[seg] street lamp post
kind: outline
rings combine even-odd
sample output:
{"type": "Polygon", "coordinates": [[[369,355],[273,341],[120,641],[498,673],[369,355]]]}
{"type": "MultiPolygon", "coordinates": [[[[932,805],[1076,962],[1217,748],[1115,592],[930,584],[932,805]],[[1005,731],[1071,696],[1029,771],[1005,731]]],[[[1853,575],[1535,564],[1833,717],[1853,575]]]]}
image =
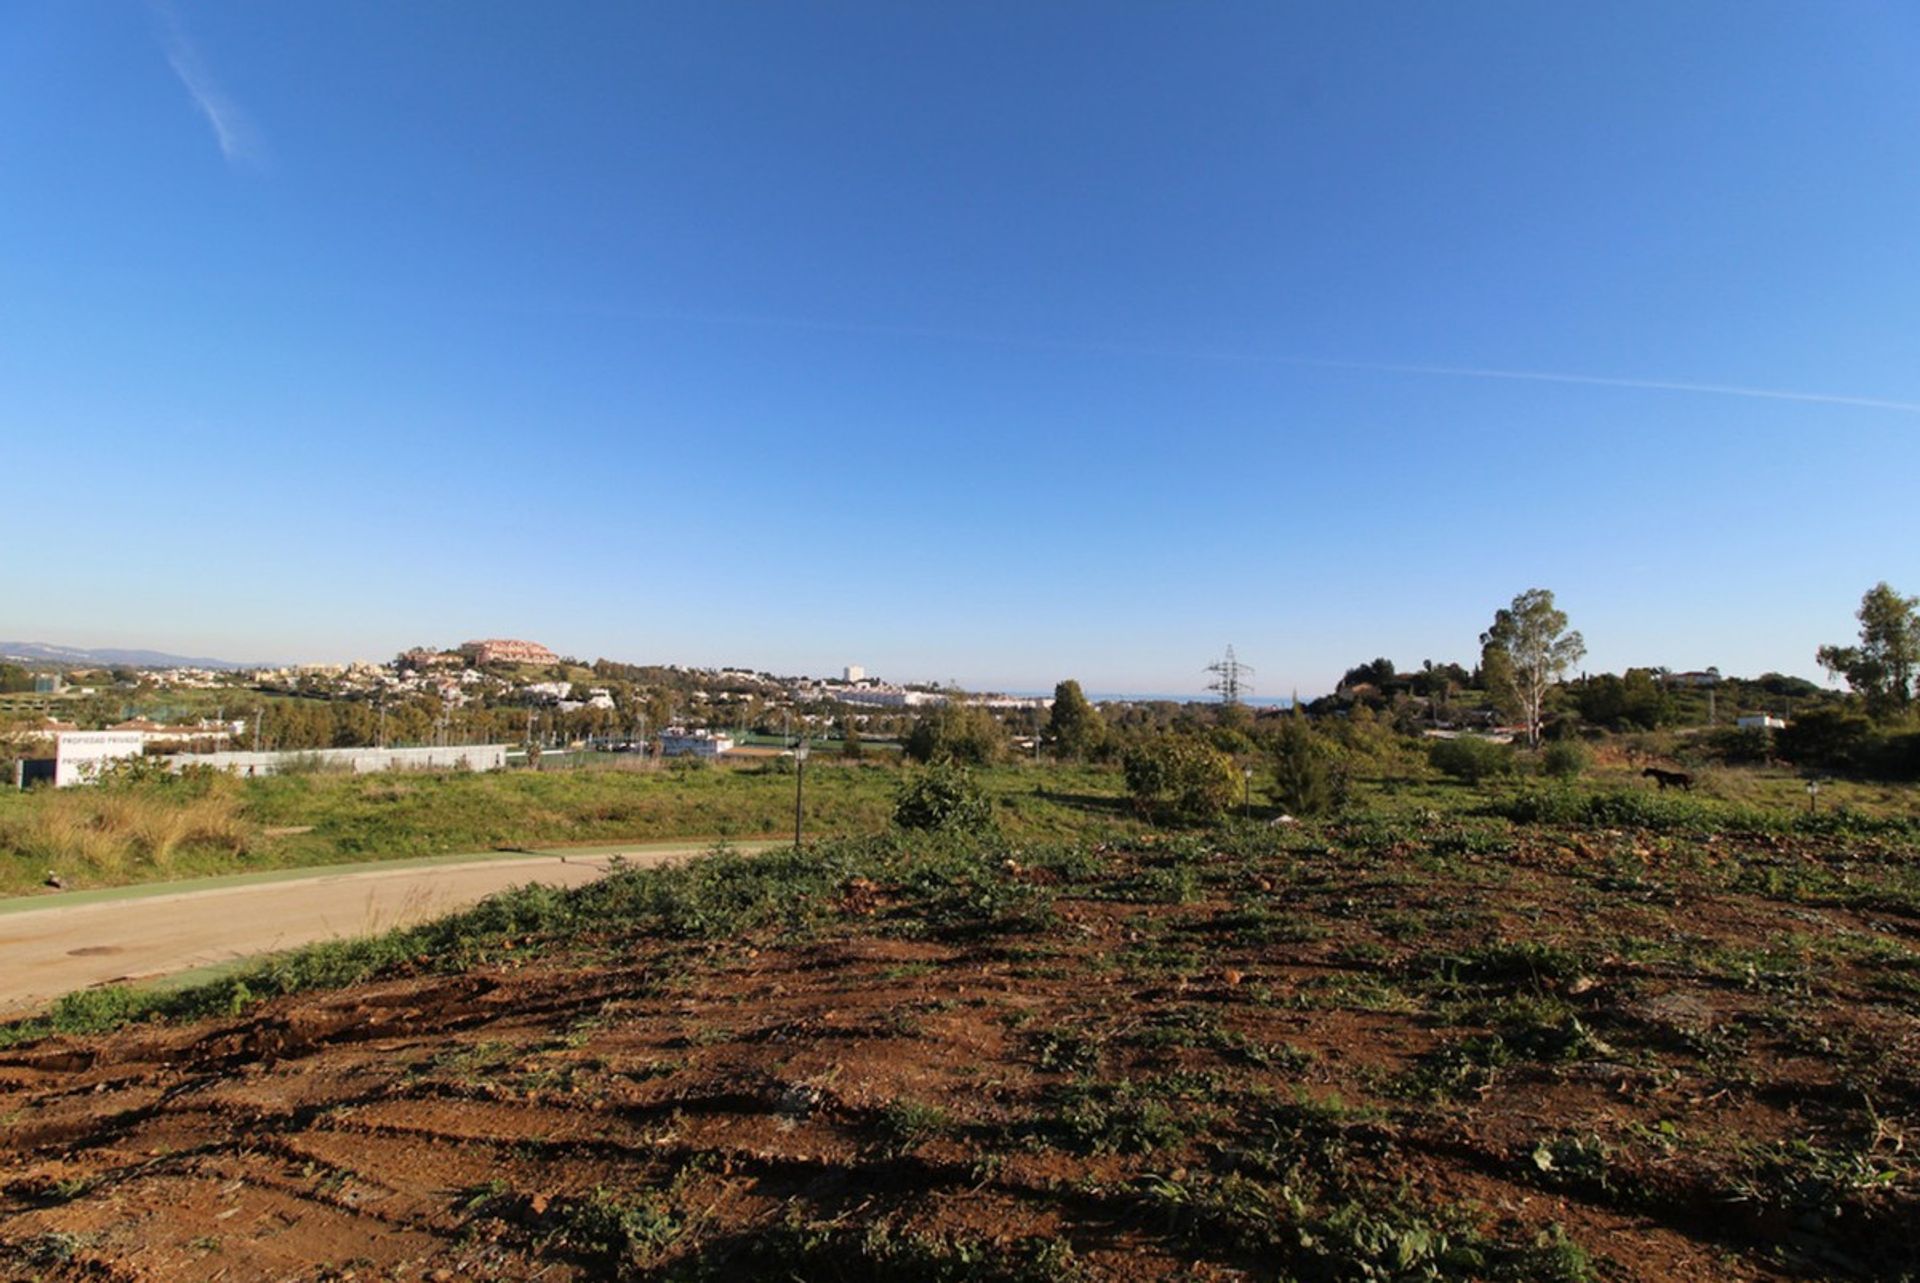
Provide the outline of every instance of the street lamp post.
{"type": "Polygon", "coordinates": [[[1806,784],[1806,789],[1809,799],[1809,813],[1817,813],[1817,801],[1820,787],[1818,779],[1809,779],[1806,784]]]}
{"type": "Polygon", "coordinates": [[[801,848],[803,837],[803,810],[804,766],[810,752],[810,745],[804,733],[802,737],[796,744],[793,750],[796,766],[795,835],[795,849],[801,848]]]}
{"type": "Polygon", "coordinates": [[[1250,819],[1250,800],[1251,782],[1254,772],[1251,765],[1245,765],[1242,769],[1244,783],[1243,806],[1243,819],[1250,819]]]}

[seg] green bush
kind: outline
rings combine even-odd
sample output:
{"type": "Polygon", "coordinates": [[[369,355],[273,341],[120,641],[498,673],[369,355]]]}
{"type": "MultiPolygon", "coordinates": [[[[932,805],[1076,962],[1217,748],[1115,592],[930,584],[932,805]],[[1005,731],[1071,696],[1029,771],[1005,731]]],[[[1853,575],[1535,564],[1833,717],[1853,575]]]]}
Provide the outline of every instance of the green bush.
{"type": "Polygon", "coordinates": [[[1231,758],[1203,741],[1186,736],[1162,735],[1130,748],[1122,761],[1127,787],[1139,812],[1161,820],[1188,823],[1205,823],[1219,819],[1234,803],[1240,788],[1240,774],[1231,758]]]}
{"type": "Polygon", "coordinates": [[[1800,766],[1845,771],[1855,769],[1869,753],[1876,738],[1873,724],[1864,714],[1847,708],[1811,708],[1792,718],[1787,726],[1775,735],[1776,750],[1782,759],[1800,766]]]}
{"type": "Polygon", "coordinates": [[[1579,776],[1586,771],[1590,763],[1590,755],[1585,745],[1578,740],[1560,740],[1549,744],[1541,755],[1541,769],[1546,775],[1562,779],[1571,779],[1579,776]]]}
{"type": "Polygon", "coordinates": [[[1512,746],[1469,736],[1433,741],[1428,754],[1430,765],[1449,777],[1468,783],[1476,783],[1492,777],[1513,774],[1516,769],[1516,755],[1512,746]]]}
{"type": "Polygon", "coordinates": [[[903,782],[896,796],[893,817],[894,824],[903,829],[938,832],[981,833],[993,828],[992,802],[967,769],[948,763],[941,763],[915,774],[903,782]]]}
{"type": "Polygon", "coordinates": [[[1874,767],[1880,778],[1899,780],[1920,780],[1920,731],[1908,731],[1887,736],[1877,747],[1874,756],[1874,767]]]}
{"type": "Polygon", "coordinates": [[[1770,759],[1773,749],[1772,732],[1762,727],[1722,728],[1703,737],[1702,742],[1708,754],[1724,763],[1734,765],[1762,764],[1770,759]]]}

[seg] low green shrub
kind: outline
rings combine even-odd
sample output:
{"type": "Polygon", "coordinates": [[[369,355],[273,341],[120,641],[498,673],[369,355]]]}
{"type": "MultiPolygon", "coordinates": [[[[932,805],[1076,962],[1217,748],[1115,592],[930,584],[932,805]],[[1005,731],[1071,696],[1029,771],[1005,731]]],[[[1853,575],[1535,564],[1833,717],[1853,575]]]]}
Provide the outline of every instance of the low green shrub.
{"type": "Polygon", "coordinates": [[[1543,774],[1560,779],[1573,779],[1585,773],[1592,757],[1585,745],[1577,740],[1558,740],[1548,745],[1541,755],[1540,763],[1543,774]]]}
{"type": "Polygon", "coordinates": [[[1513,774],[1517,768],[1515,751],[1512,746],[1470,736],[1434,741],[1428,751],[1428,761],[1433,768],[1450,777],[1471,784],[1494,777],[1513,774]]]}
{"type": "Polygon", "coordinates": [[[901,829],[935,832],[980,833],[990,831],[994,825],[992,802],[970,772],[963,767],[949,763],[938,763],[906,778],[897,792],[893,813],[893,823],[901,829]]]}
{"type": "Polygon", "coordinates": [[[1489,805],[1492,813],[1516,822],[1641,828],[1669,832],[1718,833],[1776,832],[1795,827],[1794,817],[1707,798],[1656,792],[1644,789],[1618,789],[1592,792],[1560,786],[1556,787],[1526,787],[1489,805]]]}

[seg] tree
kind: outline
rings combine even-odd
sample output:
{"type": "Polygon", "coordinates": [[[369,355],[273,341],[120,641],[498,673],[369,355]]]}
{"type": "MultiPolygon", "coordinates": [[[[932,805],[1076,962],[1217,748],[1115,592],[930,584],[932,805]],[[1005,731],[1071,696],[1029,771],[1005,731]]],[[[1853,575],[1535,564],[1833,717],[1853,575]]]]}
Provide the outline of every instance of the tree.
{"type": "Polygon", "coordinates": [[[1383,656],[1368,663],[1349,669],[1343,676],[1338,689],[1346,690],[1362,685],[1370,685],[1383,691],[1396,678],[1397,670],[1392,661],[1383,656]]]}
{"type": "Polygon", "coordinates": [[[1489,690],[1523,721],[1530,746],[1538,746],[1544,705],[1548,691],[1557,679],[1587,652],[1580,632],[1567,630],[1567,616],[1555,606],[1552,592],[1544,589],[1530,589],[1516,596],[1509,607],[1498,611],[1490,629],[1482,635],[1483,666],[1489,681],[1489,690]]]}
{"type": "Polygon", "coordinates": [[[1861,625],[1859,646],[1820,646],[1817,661],[1833,675],[1844,677],[1850,689],[1863,697],[1870,713],[1883,718],[1901,714],[1912,704],[1915,669],[1920,666],[1920,598],[1902,596],[1882,581],[1864,595],[1856,615],[1861,625]]]}
{"type": "Polygon", "coordinates": [[[1184,735],[1162,734],[1135,746],[1126,753],[1123,764],[1127,786],[1137,808],[1144,815],[1181,822],[1204,823],[1219,819],[1233,804],[1240,789],[1240,774],[1230,757],[1200,740],[1184,735]]]}
{"type": "Polygon", "coordinates": [[[643,715],[646,721],[649,736],[655,735],[671,726],[675,715],[675,701],[670,691],[656,687],[649,691],[643,705],[643,715]]]}
{"type": "Polygon", "coordinates": [[[1271,743],[1275,775],[1273,797],[1288,813],[1297,817],[1323,815],[1336,809],[1345,801],[1345,777],[1336,760],[1333,746],[1311,728],[1306,718],[1296,709],[1281,720],[1271,743]]]}
{"type": "Polygon", "coordinates": [[[1099,712],[1086,698],[1077,680],[1067,679],[1056,685],[1047,733],[1055,742],[1058,752],[1063,756],[1080,759],[1097,753],[1106,736],[1106,728],[1099,712]]]}
{"type": "Polygon", "coordinates": [[[1853,770],[1860,766],[1874,740],[1873,724],[1855,708],[1811,708],[1795,717],[1775,737],[1775,749],[1781,758],[1798,766],[1840,770],[1853,770]]]}
{"type": "Polygon", "coordinates": [[[1473,685],[1486,693],[1497,710],[1508,718],[1519,717],[1519,711],[1513,700],[1514,688],[1513,665],[1503,645],[1493,641],[1483,634],[1480,659],[1473,676],[1473,685]]]}
{"type": "Polygon", "coordinates": [[[924,763],[946,760],[972,765],[989,765],[1003,758],[1007,747],[1006,731],[988,709],[965,704],[955,697],[923,714],[905,739],[903,747],[909,757],[924,763]]]}
{"type": "Polygon", "coordinates": [[[1593,725],[1618,730],[1633,728],[1651,730],[1667,722],[1671,716],[1671,699],[1649,669],[1628,669],[1624,677],[1602,673],[1582,682],[1573,697],[1582,719],[1593,725]]]}
{"type": "Polygon", "coordinates": [[[864,755],[861,733],[856,718],[852,715],[844,715],[839,720],[839,728],[843,742],[842,756],[849,760],[860,760],[864,755]]]}

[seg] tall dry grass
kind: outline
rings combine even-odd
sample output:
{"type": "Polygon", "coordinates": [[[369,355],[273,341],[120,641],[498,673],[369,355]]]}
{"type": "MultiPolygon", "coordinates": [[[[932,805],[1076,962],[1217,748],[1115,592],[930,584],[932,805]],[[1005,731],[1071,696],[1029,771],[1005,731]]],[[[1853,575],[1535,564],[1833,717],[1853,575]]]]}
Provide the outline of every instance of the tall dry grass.
{"type": "Polygon", "coordinates": [[[217,789],[191,796],[174,789],[141,790],[97,788],[75,788],[36,794],[30,807],[0,819],[0,853],[24,862],[34,877],[49,869],[63,875],[85,874],[96,880],[112,881],[152,871],[165,871],[183,854],[198,850],[236,855],[245,853],[255,840],[255,827],[241,815],[240,801],[231,790],[217,789]]]}

